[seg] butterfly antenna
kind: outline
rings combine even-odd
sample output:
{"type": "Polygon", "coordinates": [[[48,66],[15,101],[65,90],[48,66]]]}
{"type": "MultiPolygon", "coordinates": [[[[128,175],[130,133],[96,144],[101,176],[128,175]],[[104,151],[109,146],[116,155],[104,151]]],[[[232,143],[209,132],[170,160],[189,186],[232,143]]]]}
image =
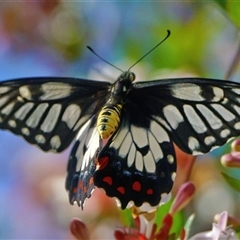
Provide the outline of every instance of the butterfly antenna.
{"type": "Polygon", "coordinates": [[[110,65],[116,69],[122,72],[124,71],[122,70],[109,62],[96,53],[90,46],[87,46],[88,49],[95,55],[99,58],[106,63],[110,65]]]}
{"type": "Polygon", "coordinates": [[[169,37],[171,33],[170,30],[167,30],[167,36],[155,46],[145,54],[136,62],[127,70],[130,71],[130,69],[138,63],[149,54],[154,50],[162,43],[169,37]]]}

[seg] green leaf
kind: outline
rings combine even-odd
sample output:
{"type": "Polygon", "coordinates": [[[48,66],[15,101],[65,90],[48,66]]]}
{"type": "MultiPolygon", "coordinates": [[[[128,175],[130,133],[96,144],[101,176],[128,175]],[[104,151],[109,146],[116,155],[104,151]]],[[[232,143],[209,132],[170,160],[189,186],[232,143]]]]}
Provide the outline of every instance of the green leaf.
{"type": "Polygon", "coordinates": [[[221,173],[228,184],[234,189],[239,192],[240,192],[240,180],[232,177],[222,172],[223,173],[221,173]]]}
{"type": "Polygon", "coordinates": [[[171,199],[170,201],[160,206],[157,210],[156,214],[156,218],[155,223],[156,223],[158,228],[162,227],[161,226],[161,224],[165,215],[168,214],[169,210],[173,200],[171,199]]]}
{"type": "Polygon", "coordinates": [[[130,209],[126,209],[122,211],[119,211],[119,217],[121,221],[124,226],[133,227],[134,227],[134,221],[132,215],[132,211],[130,209]]]}
{"type": "Polygon", "coordinates": [[[235,230],[237,237],[238,235],[238,239],[240,239],[240,228],[239,227],[235,227],[237,228],[234,228],[234,232],[235,230]]]}
{"type": "MultiPolygon", "coordinates": [[[[183,211],[180,211],[175,214],[174,213],[173,220],[173,224],[171,228],[170,233],[169,239],[174,236],[178,236],[180,232],[184,225],[184,216],[183,211]]],[[[156,214],[156,218],[155,223],[156,223],[158,228],[161,228],[161,226],[164,216],[169,213],[169,210],[172,204],[173,200],[172,198],[170,201],[164,204],[159,207],[156,214]]]]}

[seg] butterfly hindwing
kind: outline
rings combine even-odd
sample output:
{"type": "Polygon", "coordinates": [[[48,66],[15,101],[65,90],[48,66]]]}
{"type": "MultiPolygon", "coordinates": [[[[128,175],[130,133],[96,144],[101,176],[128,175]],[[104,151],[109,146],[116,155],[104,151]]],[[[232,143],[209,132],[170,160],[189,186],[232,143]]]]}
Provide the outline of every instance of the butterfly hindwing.
{"type": "Polygon", "coordinates": [[[133,89],[129,94],[129,101],[135,103],[138,101],[146,115],[152,115],[154,119],[162,124],[168,132],[171,138],[184,152],[192,154],[200,154],[208,152],[214,148],[224,144],[232,137],[240,135],[240,121],[239,117],[240,113],[240,97],[239,99],[240,88],[239,84],[234,82],[208,79],[189,79],[175,79],[141,82],[135,83],[133,89]]]}
{"type": "Polygon", "coordinates": [[[173,145],[167,133],[162,126],[152,119],[142,116],[140,112],[137,116],[133,113],[128,111],[122,113],[121,124],[117,132],[100,151],[98,158],[98,167],[94,175],[94,183],[98,188],[103,188],[108,196],[118,198],[121,204],[122,210],[126,207],[128,203],[132,201],[136,206],[140,206],[147,201],[150,205],[155,206],[159,204],[162,194],[169,193],[172,187],[176,169],[175,156],[173,145]]]}
{"type": "Polygon", "coordinates": [[[9,130],[16,134],[23,136],[29,142],[37,145],[45,151],[54,151],[59,152],[65,149],[73,140],[75,136],[84,123],[104,105],[108,94],[110,83],[104,82],[67,78],[30,78],[28,79],[16,80],[0,83],[0,128],[9,130]]]}
{"type": "Polygon", "coordinates": [[[70,155],[68,163],[67,172],[66,184],[66,188],[69,193],[69,200],[72,205],[75,201],[76,203],[83,208],[84,203],[86,199],[90,197],[93,190],[94,190],[93,175],[96,169],[96,155],[99,148],[99,136],[95,125],[95,118],[93,117],[85,123],[77,135],[75,143],[70,155]]]}

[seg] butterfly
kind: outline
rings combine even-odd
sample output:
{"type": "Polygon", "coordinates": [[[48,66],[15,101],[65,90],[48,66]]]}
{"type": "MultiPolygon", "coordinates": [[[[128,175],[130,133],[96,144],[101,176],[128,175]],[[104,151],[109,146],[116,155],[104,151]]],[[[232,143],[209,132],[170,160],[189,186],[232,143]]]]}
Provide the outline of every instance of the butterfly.
{"type": "Polygon", "coordinates": [[[66,188],[69,194],[69,200],[72,205],[75,201],[82,209],[86,199],[90,197],[95,187],[104,189],[107,196],[116,198],[120,201],[122,210],[126,208],[130,202],[139,207],[146,202],[153,206],[159,205],[162,195],[171,192],[176,170],[176,158],[174,148],[174,143],[185,153],[196,155],[207,153],[213,149],[224,144],[231,138],[240,134],[240,83],[212,79],[194,78],[164,79],[148,81],[135,81],[135,74],[129,70],[120,75],[114,83],[74,78],[48,77],[27,78],[4,81],[0,83],[0,127],[21,136],[30,143],[36,145],[44,151],[61,152],[74,142],[70,155],[67,168],[66,188]]]}

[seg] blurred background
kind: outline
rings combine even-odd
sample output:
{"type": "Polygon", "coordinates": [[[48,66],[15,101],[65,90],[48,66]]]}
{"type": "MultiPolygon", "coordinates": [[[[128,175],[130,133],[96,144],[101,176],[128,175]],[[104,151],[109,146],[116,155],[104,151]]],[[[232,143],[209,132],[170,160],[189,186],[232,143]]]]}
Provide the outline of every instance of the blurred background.
{"type": "MultiPolygon", "coordinates": [[[[111,1],[107,2],[61,1],[0,1],[0,81],[15,78],[41,76],[62,76],[114,81],[120,72],[100,60],[85,47],[89,45],[101,56],[123,70],[127,69],[149,50],[166,36],[167,29],[171,30],[171,35],[165,42],[133,68],[138,80],[143,80],[174,77],[197,76],[208,78],[224,79],[231,66],[239,45],[240,3],[224,1],[192,2],[163,2],[111,1]]],[[[115,226],[121,226],[123,220],[113,200],[109,199],[100,191],[96,190],[91,199],[87,201],[84,211],[68,203],[68,196],[64,186],[67,162],[70,149],[61,154],[44,153],[37,148],[26,143],[21,137],[17,137],[6,131],[0,131],[0,239],[72,239],[69,230],[69,223],[72,217],[79,217],[90,225],[94,239],[111,239],[115,226]]],[[[214,215],[226,209],[231,215],[239,214],[239,196],[227,186],[220,175],[220,171],[228,171],[220,166],[219,157],[230,149],[226,146],[209,154],[198,158],[191,179],[196,183],[198,192],[188,212],[197,212],[193,232],[208,229],[214,215]]],[[[240,67],[238,66],[230,76],[231,80],[240,81],[240,67]]],[[[238,171],[231,170],[234,175],[240,177],[238,171]]]]}

